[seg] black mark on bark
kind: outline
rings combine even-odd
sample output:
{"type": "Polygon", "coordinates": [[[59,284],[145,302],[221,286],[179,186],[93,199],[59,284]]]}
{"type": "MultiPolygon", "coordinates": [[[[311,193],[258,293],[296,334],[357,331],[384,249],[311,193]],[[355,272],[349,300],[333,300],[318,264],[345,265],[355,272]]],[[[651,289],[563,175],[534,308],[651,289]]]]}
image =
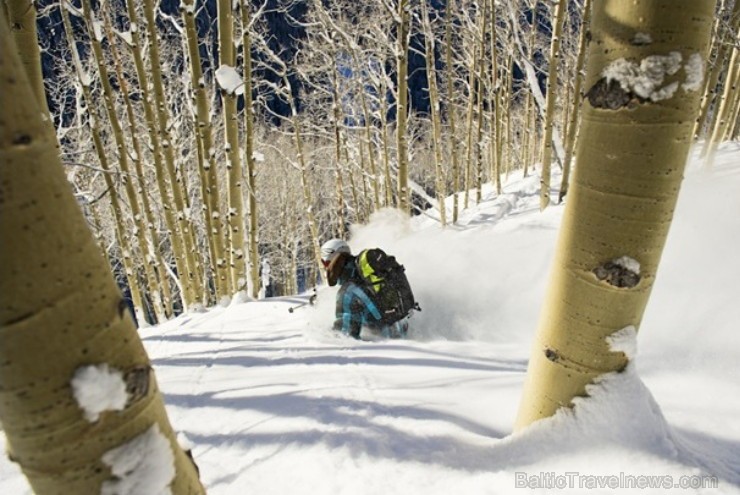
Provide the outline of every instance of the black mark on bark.
{"type": "Polygon", "coordinates": [[[126,384],[126,391],[128,395],[127,407],[133,403],[143,398],[148,394],[150,381],[150,375],[152,368],[149,366],[138,366],[127,371],[124,375],[124,380],[126,384]]]}
{"type": "Polygon", "coordinates": [[[23,133],[19,133],[21,134],[16,134],[13,139],[13,145],[24,145],[26,146],[31,144],[32,140],[31,136],[27,134],[23,133]]]}
{"type": "Polygon", "coordinates": [[[615,80],[607,81],[607,78],[602,78],[594,84],[586,94],[590,104],[595,108],[599,108],[615,110],[648,101],[640,97],[629,91],[625,91],[621,86],[619,82],[615,80]]]}
{"type": "Polygon", "coordinates": [[[599,280],[605,281],[614,287],[623,288],[631,288],[636,286],[640,280],[640,275],[619,264],[609,261],[595,268],[593,272],[599,280]]]}

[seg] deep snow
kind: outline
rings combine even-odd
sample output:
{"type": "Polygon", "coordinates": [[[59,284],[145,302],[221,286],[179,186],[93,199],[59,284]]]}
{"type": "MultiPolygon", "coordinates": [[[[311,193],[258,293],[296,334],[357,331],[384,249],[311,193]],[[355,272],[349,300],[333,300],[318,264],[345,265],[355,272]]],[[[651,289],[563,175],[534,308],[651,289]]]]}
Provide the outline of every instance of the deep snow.
{"type": "MultiPolygon", "coordinates": [[[[354,341],[331,333],[334,289],[320,288],[317,304],[288,312],[288,308],[306,300],[307,295],[228,305],[180,317],[161,326],[141,330],[176,429],[186,433],[210,494],[279,494],[472,493],[740,493],[740,365],[736,355],[740,346],[740,259],[740,144],[724,146],[712,172],[701,171],[695,161],[689,167],[656,283],[637,341],[636,359],[623,374],[608,375],[590,388],[591,397],[519,434],[511,434],[563,206],[553,206],[539,213],[538,178],[512,174],[500,198],[487,188],[482,203],[463,212],[459,225],[442,230],[428,215],[405,221],[391,211],[378,212],[369,225],[355,228],[350,243],[354,250],[379,245],[403,262],[423,310],[412,319],[411,341],[354,341]],[[718,488],[674,489],[673,483],[701,481],[700,476],[717,476],[718,488]],[[659,483],[660,489],[634,489],[642,483],[659,483]],[[633,488],[616,490],[608,487],[619,483],[633,488]]],[[[27,484],[15,465],[0,459],[0,494],[28,493],[27,484]]],[[[633,354],[636,344],[627,328],[611,344],[633,354]]]]}

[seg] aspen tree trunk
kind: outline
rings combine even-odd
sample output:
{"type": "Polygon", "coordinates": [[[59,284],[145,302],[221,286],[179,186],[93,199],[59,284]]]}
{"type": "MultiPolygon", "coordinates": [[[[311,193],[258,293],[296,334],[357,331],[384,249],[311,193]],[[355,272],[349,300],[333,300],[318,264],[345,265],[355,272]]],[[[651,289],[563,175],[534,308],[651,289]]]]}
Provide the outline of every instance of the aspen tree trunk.
{"type": "Polygon", "coordinates": [[[100,133],[99,125],[89,86],[91,82],[89,76],[84,75],[74,39],[72,35],[72,30],[68,12],[63,7],[62,16],[67,40],[83,95],[83,99],[88,111],[90,129],[92,134],[94,147],[101,166],[104,171],[104,179],[107,189],[110,193],[111,207],[114,215],[116,240],[121,249],[121,257],[137,320],[141,324],[147,321],[146,312],[133,261],[129,234],[119,200],[117,191],[111,176],[111,172],[105,152],[105,148],[100,133]]]}
{"type": "Polygon", "coordinates": [[[396,106],[397,112],[396,117],[398,184],[398,206],[406,215],[410,213],[410,194],[408,184],[408,153],[407,130],[408,106],[408,55],[410,28],[410,0],[398,0],[398,10],[397,14],[399,21],[397,27],[397,101],[396,106]]]}
{"type": "Polygon", "coordinates": [[[734,111],[733,116],[730,120],[731,124],[725,139],[728,140],[737,140],[740,132],[740,92],[736,92],[735,99],[733,105],[734,111]]]}
{"type": "Polygon", "coordinates": [[[489,175],[495,182],[497,194],[501,194],[502,190],[501,179],[501,168],[500,157],[498,153],[499,147],[497,146],[499,130],[497,126],[500,118],[500,112],[498,96],[500,91],[499,84],[498,65],[497,34],[495,0],[491,0],[490,10],[491,52],[491,89],[490,108],[491,122],[489,144],[489,152],[491,164],[489,175]]]}
{"type": "Polygon", "coordinates": [[[483,168],[483,146],[482,146],[484,118],[483,112],[484,108],[483,98],[484,88],[483,82],[485,75],[484,54],[482,50],[480,63],[479,67],[477,99],[476,105],[477,109],[476,134],[475,150],[476,156],[475,179],[474,186],[476,190],[476,205],[481,203],[482,198],[483,168]]]}
{"type": "MultiPolygon", "coordinates": [[[[222,89],[221,93],[222,99],[224,124],[226,131],[226,153],[228,161],[228,197],[229,213],[226,218],[229,231],[232,285],[235,291],[244,290],[246,282],[246,271],[244,237],[244,211],[241,179],[242,177],[242,167],[239,149],[237,109],[237,92],[228,93],[222,89]]],[[[236,64],[236,52],[234,42],[232,0],[218,0],[219,65],[235,68],[236,64]]]]}
{"type": "Polygon", "coordinates": [[[475,151],[476,153],[476,175],[475,179],[476,199],[476,204],[480,203],[482,199],[483,167],[483,136],[484,114],[484,93],[485,89],[484,82],[486,71],[485,57],[486,53],[486,45],[485,41],[489,15],[488,13],[489,3],[484,0],[484,7],[483,16],[481,20],[481,37],[479,51],[479,61],[477,81],[478,81],[477,99],[476,104],[477,108],[476,137],[475,151]]]}
{"type": "Polygon", "coordinates": [[[359,169],[362,188],[362,198],[363,196],[362,208],[363,222],[368,219],[372,211],[367,184],[367,170],[364,147],[362,144],[362,140],[360,137],[357,144],[357,149],[360,155],[360,162],[359,169]]]}
{"type": "Polygon", "coordinates": [[[146,354],[121,295],[70,190],[56,148],[56,140],[49,123],[41,119],[42,112],[17,55],[4,14],[0,16],[0,104],[4,117],[0,122],[0,233],[6,262],[0,267],[0,290],[4,301],[0,316],[0,393],[0,419],[13,460],[19,464],[36,494],[100,493],[103,485],[115,490],[120,482],[103,459],[106,453],[146,434],[164,446],[164,461],[175,466],[169,485],[156,488],[177,494],[204,493],[194,466],[177,443],[146,354]],[[122,388],[138,392],[127,393],[127,403],[114,406],[115,412],[103,411],[95,421],[87,419],[73,392],[72,381],[78,372],[103,364],[118,377],[122,388]]]}
{"type": "Polygon", "coordinates": [[[594,1],[585,87],[589,88],[584,108],[574,177],[564,215],[550,280],[530,361],[515,429],[519,429],[555,413],[560,407],[570,407],[573,397],[586,395],[585,387],[602,374],[623,370],[628,360],[622,352],[611,352],[605,338],[628,327],[638,329],[649,297],[674,210],[691,141],[704,74],[701,66],[713,20],[714,0],[643,0],[636,2],[594,1]],[[618,68],[626,63],[646,77],[656,77],[654,90],[632,85],[618,68]],[[663,78],[638,66],[645,60],[663,66],[663,78]],[[650,35],[651,43],[633,44],[636,32],[650,35]],[[606,70],[616,78],[609,80],[604,74],[606,70]]]}
{"type": "Polygon", "coordinates": [[[340,125],[341,117],[338,85],[337,68],[335,64],[332,68],[332,97],[333,125],[335,148],[335,155],[336,169],[335,167],[338,224],[337,227],[337,233],[339,238],[344,238],[345,233],[344,198],[344,190],[342,170],[342,138],[340,125]]]}
{"type": "MultiPolygon", "coordinates": [[[[497,189],[497,193],[501,195],[502,189],[502,183],[501,176],[503,172],[503,168],[505,163],[503,151],[504,149],[504,118],[507,112],[506,109],[508,105],[507,101],[510,85],[504,83],[499,86],[496,96],[497,117],[494,125],[495,143],[496,169],[497,189]]],[[[509,78],[505,68],[498,77],[508,82],[509,78]]],[[[509,55],[508,59],[510,63],[512,58],[509,55]]],[[[507,63],[507,67],[511,64],[507,63]]]]}
{"type": "Polygon", "coordinates": [[[220,193],[216,157],[213,140],[208,94],[202,70],[198,39],[195,22],[195,5],[194,0],[184,0],[182,10],[190,64],[191,84],[196,111],[197,131],[197,138],[202,148],[202,165],[200,171],[203,200],[205,211],[205,222],[211,247],[211,261],[213,265],[217,301],[231,293],[230,282],[230,271],[228,267],[222,217],[220,210],[220,193]]]}
{"type": "MultiPolygon", "coordinates": [[[[380,189],[374,145],[373,147],[372,125],[371,124],[372,120],[368,105],[362,80],[358,79],[358,94],[359,92],[365,122],[364,129],[365,134],[364,138],[368,153],[368,157],[370,165],[371,184],[373,191],[373,211],[377,211],[380,207],[380,189]]],[[[356,54],[354,54],[355,62],[358,62],[356,54]]]]}
{"type": "MultiPolygon", "coordinates": [[[[739,101],[738,94],[740,94],[738,90],[740,71],[737,70],[737,64],[740,64],[740,59],[738,59],[737,46],[733,53],[733,57],[729,63],[735,67],[734,78],[733,82],[729,84],[726,97],[727,101],[723,102],[726,106],[726,114],[728,119],[725,123],[725,128],[728,132],[719,135],[719,142],[729,139],[730,132],[736,120],[735,115],[737,115],[738,99],[739,101]]],[[[737,44],[740,44],[740,32],[739,35],[737,44]]],[[[718,110],[718,116],[720,115],[718,110]]]]}
{"type": "MultiPolygon", "coordinates": [[[[530,164],[536,160],[534,150],[537,150],[537,131],[536,127],[537,121],[536,116],[537,110],[533,95],[531,91],[527,91],[526,110],[524,118],[525,119],[526,139],[527,144],[524,150],[524,165],[523,176],[527,178],[530,164]]],[[[530,30],[529,44],[530,50],[530,58],[534,55],[538,21],[538,0],[535,0],[532,9],[533,18],[530,30]]]]}
{"type": "MultiPolygon", "coordinates": [[[[149,244],[146,237],[148,230],[141,208],[138,195],[133,184],[136,179],[133,175],[128,162],[129,156],[121,125],[115,108],[114,97],[102,50],[101,39],[98,39],[89,0],[82,0],[83,11],[103,91],[103,100],[116,145],[118,164],[124,176],[124,185],[131,210],[135,227],[134,234],[136,238],[144,267],[147,291],[151,297],[153,307],[157,320],[161,322],[165,320],[164,309],[158,281],[152,265],[149,261],[151,257],[149,250],[149,244]]],[[[125,80],[121,83],[125,85],[125,80]]]]}
{"type": "MultiPolygon", "coordinates": [[[[740,41],[740,15],[735,19],[730,19],[729,24],[734,24],[727,34],[727,38],[722,40],[723,36],[718,33],[719,42],[724,50],[719,53],[713,65],[713,70],[710,77],[714,78],[716,70],[716,79],[714,79],[711,94],[711,99],[716,101],[712,107],[711,100],[706,109],[705,119],[701,124],[706,127],[706,139],[700,156],[705,159],[707,166],[712,160],[707,155],[712,147],[712,140],[718,126],[723,125],[719,122],[726,116],[722,109],[727,109],[728,86],[732,85],[733,70],[738,61],[732,57],[737,50],[737,46],[740,41]],[[718,88],[717,83],[721,78],[724,74],[719,94],[716,93],[718,88]],[[726,68],[724,64],[726,56],[730,58],[726,68]],[[711,106],[713,111],[708,111],[711,106]]],[[[733,99],[734,92],[730,91],[729,98],[733,99]]],[[[718,27],[721,27],[721,21],[718,21],[718,27]]]]}
{"type": "MultiPolygon", "coordinates": [[[[163,152],[160,132],[161,128],[158,122],[152,102],[149,90],[148,74],[145,70],[142,54],[135,3],[131,0],[127,0],[127,10],[131,27],[130,32],[132,44],[131,49],[133,55],[142,102],[144,109],[148,132],[152,149],[157,186],[161,200],[167,227],[169,233],[179,279],[177,283],[183,290],[181,294],[183,308],[186,310],[195,297],[188,276],[188,255],[183,236],[179,228],[179,224],[173,212],[176,208],[169,196],[165,166],[162,160],[163,152]]],[[[154,33],[155,39],[150,45],[156,45],[156,33],[154,33]]]]}
{"type": "Polygon", "coordinates": [[[127,285],[129,289],[136,319],[139,325],[145,324],[147,311],[139,284],[136,267],[132,256],[131,239],[126,224],[116,188],[112,178],[110,168],[106,159],[104,145],[96,124],[91,124],[94,145],[100,161],[101,167],[105,170],[104,179],[107,188],[110,192],[111,209],[114,215],[116,241],[121,250],[121,259],[126,277],[127,285]]]}
{"type": "MultiPolygon", "coordinates": [[[[287,283],[289,294],[298,294],[298,261],[297,244],[294,239],[292,246],[290,262],[290,273],[288,279],[288,285],[287,283]]],[[[291,231],[295,233],[295,221],[293,221],[291,231]]]]}
{"type": "Polygon", "coordinates": [[[468,103],[466,115],[466,156],[464,176],[464,208],[469,208],[469,192],[472,186],[471,175],[472,163],[474,159],[473,128],[474,115],[477,101],[482,90],[481,83],[482,82],[478,76],[478,71],[482,63],[484,55],[485,34],[488,3],[485,3],[484,10],[480,15],[480,23],[479,27],[480,39],[479,43],[473,47],[472,61],[468,67],[469,75],[468,85],[469,85],[468,103]]]}
{"type": "Polygon", "coordinates": [[[350,189],[353,202],[354,206],[355,216],[355,222],[362,223],[364,220],[360,203],[360,201],[354,177],[354,173],[349,159],[347,150],[345,149],[345,159],[348,166],[347,174],[350,184],[350,189]]]}
{"type": "Polygon", "coordinates": [[[38,47],[36,2],[28,0],[5,0],[4,3],[13,40],[17,48],[20,59],[36,98],[43,112],[48,115],[48,109],[43,79],[40,51],[38,47]]]}
{"type": "Polygon", "coordinates": [[[499,87],[495,95],[496,119],[494,123],[493,132],[494,136],[493,143],[493,151],[495,158],[496,169],[495,174],[497,186],[497,194],[501,194],[502,190],[502,177],[505,162],[504,159],[504,122],[506,111],[506,99],[508,92],[505,81],[507,81],[506,73],[506,69],[502,68],[499,72],[498,78],[499,80],[499,87]]]}
{"type": "MultiPolygon", "coordinates": [[[[190,189],[188,180],[188,164],[191,161],[178,153],[175,171],[175,183],[182,194],[183,204],[183,214],[188,230],[186,233],[188,245],[191,246],[191,253],[193,262],[193,266],[192,284],[195,296],[194,303],[204,304],[208,299],[208,285],[204,278],[206,276],[203,253],[197,241],[197,234],[193,220],[193,210],[191,207],[190,189]]],[[[197,153],[197,137],[195,140],[196,155],[197,153]]],[[[183,120],[191,116],[186,117],[181,117],[183,120]]],[[[198,194],[194,189],[193,193],[198,194]]],[[[192,141],[192,134],[190,138],[192,141]]]]}
{"type": "MultiPolygon", "coordinates": [[[[215,255],[218,251],[216,247],[216,237],[213,232],[213,223],[212,218],[208,215],[209,185],[206,181],[207,159],[205,155],[203,144],[198,127],[198,117],[196,112],[193,123],[197,139],[197,151],[198,171],[200,175],[200,185],[203,202],[202,208],[204,215],[204,224],[209,257],[203,257],[204,263],[209,264],[203,267],[203,278],[206,283],[210,280],[209,275],[213,277],[213,290],[206,290],[204,303],[207,307],[211,301],[219,301],[226,292],[223,292],[221,286],[222,282],[219,278],[215,255]]],[[[191,91],[196,91],[192,87],[191,91]]],[[[220,247],[223,248],[223,242],[220,247]]]]}
{"type": "Polygon", "coordinates": [[[454,70],[452,56],[452,23],[454,16],[455,0],[447,0],[446,4],[445,21],[445,59],[447,83],[447,119],[449,128],[452,183],[453,195],[453,202],[452,223],[455,224],[458,219],[458,195],[460,184],[460,171],[458,155],[457,132],[455,122],[454,95],[455,94],[454,81],[454,70]]]}
{"type": "MultiPolygon", "coordinates": [[[[159,53],[159,43],[156,26],[155,8],[152,0],[143,0],[146,23],[146,28],[149,41],[150,67],[154,97],[157,110],[156,120],[160,146],[163,156],[168,179],[171,187],[172,197],[176,211],[177,229],[172,237],[180,244],[184,261],[181,267],[186,271],[178,273],[184,291],[183,298],[183,306],[185,310],[193,303],[202,299],[203,286],[199,282],[200,275],[196,268],[192,238],[192,227],[186,215],[182,189],[178,185],[175,168],[174,147],[169,130],[169,112],[164,90],[162,74],[162,65],[159,53]]],[[[131,22],[136,22],[135,11],[132,4],[129,13],[131,22]]],[[[142,74],[139,74],[141,88],[146,84],[142,74]]],[[[162,186],[166,189],[166,183],[162,186]]],[[[128,4],[134,3],[129,0],[128,4]]]]}
{"type": "Polygon", "coordinates": [[[435,48],[435,41],[428,13],[429,5],[425,0],[421,5],[425,44],[427,77],[429,88],[429,93],[432,122],[432,135],[435,170],[436,188],[441,225],[446,227],[447,219],[445,201],[446,193],[445,180],[442,162],[442,147],[439,92],[437,84],[437,80],[435,48]]]}
{"type": "MultiPolygon", "coordinates": [[[[721,121],[726,117],[725,112],[728,103],[727,98],[733,99],[734,91],[730,88],[729,92],[727,87],[732,88],[732,82],[733,72],[739,63],[737,59],[738,44],[740,44],[740,9],[736,9],[737,11],[732,13],[739,16],[734,19],[734,25],[732,30],[729,34],[729,38],[726,43],[723,43],[724,52],[718,55],[718,60],[715,61],[714,70],[718,71],[717,77],[712,88],[713,94],[716,90],[716,84],[719,79],[719,74],[724,72],[725,78],[723,82],[723,88],[720,94],[715,96],[716,100],[711,117],[707,117],[708,123],[707,138],[702,149],[701,156],[707,158],[706,163],[708,166],[713,159],[706,156],[711,150],[716,149],[715,145],[713,149],[713,140],[718,139],[715,136],[718,126],[722,126],[721,121]],[[730,61],[725,71],[723,58],[727,55],[726,50],[730,50],[730,61]],[[721,55],[722,60],[719,59],[721,55]]],[[[710,77],[714,78],[714,72],[710,77]]]]}
{"type": "MultiPolygon", "coordinates": [[[[569,128],[572,104],[571,99],[572,87],[569,81],[566,79],[563,83],[561,91],[564,91],[564,95],[561,96],[561,102],[562,106],[561,115],[561,127],[563,135],[567,136],[569,132],[569,128]]],[[[570,71],[567,59],[564,63],[563,70],[567,79],[567,76],[570,71]]]]}
{"type": "MultiPolygon", "coordinates": [[[[173,313],[173,305],[168,276],[161,255],[156,251],[160,243],[160,239],[155,227],[156,223],[149,199],[142,162],[144,156],[139,141],[135,115],[132,103],[129,96],[129,88],[123,72],[123,68],[117,48],[109,16],[104,14],[104,23],[114,64],[117,79],[120,85],[120,92],[123,96],[133,151],[132,160],[135,166],[138,189],[137,193],[141,195],[143,210],[146,222],[146,230],[150,236],[146,238],[147,246],[147,258],[145,262],[152,265],[157,279],[157,287],[162,293],[160,297],[164,312],[164,319],[171,317],[173,313]]],[[[155,310],[157,307],[157,302],[155,297],[155,310]]],[[[159,296],[156,290],[154,296],[159,296]]],[[[158,314],[158,319],[162,319],[158,314]]]]}
{"type": "Polygon", "coordinates": [[[245,127],[245,154],[248,202],[248,211],[249,217],[247,233],[248,245],[248,272],[250,279],[251,291],[250,295],[254,298],[258,298],[260,287],[260,279],[259,272],[260,262],[258,246],[258,237],[259,231],[256,180],[256,166],[254,154],[255,150],[254,141],[254,119],[252,93],[252,73],[251,36],[250,32],[251,26],[251,2],[241,0],[243,67],[245,107],[244,111],[245,127]]]}
{"type": "MultiPolygon", "coordinates": [[[[705,128],[709,114],[709,110],[712,106],[716,95],[717,84],[725,66],[725,60],[729,51],[732,47],[732,43],[727,42],[724,38],[723,12],[725,2],[723,1],[723,7],[719,10],[719,14],[715,24],[713,41],[717,46],[716,54],[710,74],[706,81],[703,93],[700,116],[697,120],[694,132],[694,137],[701,137],[705,128]]],[[[730,37],[740,29],[740,1],[735,1],[727,26],[729,26],[728,33],[730,37]]],[[[710,54],[710,50],[708,50],[708,59],[710,54]]]]}
{"type": "Polygon", "coordinates": [[[530,146],[532,131],[530,124],[530,116],[532,101],[532,97],[531,92],[527,92],[523,117],[523,127],[522,150],[523,172],[523,176],[527,177],[528,173],[529,163],[531,159],[530,156],[530,146]]]}
{"type": "Polygon", "coordinates": [[[291,95],[291,102],[292,122],[294,129],[294,135],[299,161],[301,172],[301,182],[308,221],[309,231],[311,236],[315,262],[318,269],[319,274],[323,273],[323,266],[321,262],[320,249],[320,244],[317,224],[313,210],[313,196],[309,181],[307,165],[304,153],[303,141],[299,118],[294,102],[291,95]]]}
{"type": "Polygon", "coordinates": [[[738,82],[740,79],[740,48],[740,32],[738,32],[732,52],[725,81],[723,92],[715,110],[716,114],[715,121],[711,134],[705,144],[704,152],[706,155],[705,166],[709,168],[713,166],[718,145],[727,133],[732,121],[733,110],[732,105],[738,90],[738,82]]]}
{"type": "Polygon", "coordinates": [[[510,171],[513,160],[512,155],[513,157],[511,130],[511,117],[513,77],[513,57],[511,53],[507,56],[506,71],[506,82],[502,95],[503,125],[506,131],[502,133],[502,139],[498,142],[499,147],[497,151],[499,155],[499,161],[502,169],[501,172],[505,172],[507,178],[510,171]],[[506,155],[503,154],[506,150],[506,155]]]}
{"type": "Polygon", "coordinates": [[[340,238],[344,238],[346,230],[345,210],[344,193],[344,187],[342,171],[338,161],[337,161],[335,169],[335,179],[337,213],[336,237],[340,238]]]}
{"type": "Polygon", "coordinates": [[[129,154],[115,107],[114,98],[109,76],[103,55],[101,41],[97,36],[89,0],[83,0],[82,3],[84,15],[103,92],[103,101],[116,145],[118,163],[123,176],[124,185],[129,202],[135,227],[134,231],[145,270],[146,289],[151,298],[157,320],[164,320],[164,316],[162,302],[155,273],[147,258],[148,248],[146,237],[147,228],[142,214],[138,196],[133,185],[133,178],[128,161],[129,154]]]}
{"type": "MultiPolygon", "coordinates": [[[[348,136],[348,131],[345,126],[343,133],[340,123],[343,119],[340,107],[339,93],[338,70],[335,65],[333,73],[334,78],[334,111],[335,135],[339,140],[336,148],[338,155],[338,163],[341,169],[346,164],[346,173],[349,181],[353,207],[355,214],[354,221],[358,223],[363,223],[366,219],[365,213],[360,199],[355,181],[355,174],[353,168],[352,161],[349,154],[350,148],[348,136]]],[[[364,177],[363,179],[363,189],[364,187],[364,177]]]]}
{"type": "Polygon", "coordinates": [[[582,99],[581,91],[582,85],[582,73],[585,60],[587,34],[589,29],[591,6],[591,0],[584,0],[582,21],[579,36],[579,49],[576,63],[575,74],[575,80],[573,102],[573,106],[570,117],[565,146],[565,156],[563,166],[563,172],[559,194],[558,202],[562,202],[568,191],[572,156],[575,145],[578,127],[580,121],[579,118],[582,99]]]}
{"type": "Polygon", "coordinates": [[[382,132],[382,140],[384,173],[385,191],[385,206],[390,207],[395,205],[394,199],[390,160],[390,147],[389,142],[387,117],[388,113],[387,94],[388,91],[385,74],[383,74],[381,84],[381,108],[380,121],[382,132]]]}
{"type": "Polygon", "coordinates": [[[558,85],[558,68],[560,57],[560,41],[566,9],[567,0],[555,0],[557,3],[553,23],[553,30],[549,58],[547,84],[546,107],[543,143],[543,158],[541,170],[540,210],[544,210],[550,204],[550,184],[552,153],[552,139],[555,109],[556,90],[558,85]]]}

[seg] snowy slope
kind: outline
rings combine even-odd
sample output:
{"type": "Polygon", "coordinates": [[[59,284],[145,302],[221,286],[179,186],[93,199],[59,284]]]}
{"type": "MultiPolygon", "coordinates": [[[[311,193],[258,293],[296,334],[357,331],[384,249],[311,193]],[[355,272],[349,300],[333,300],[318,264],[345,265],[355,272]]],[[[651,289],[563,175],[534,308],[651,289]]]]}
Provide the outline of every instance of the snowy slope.
{"type": "MultiPolygon", "coordinates": [[[[740,242],[740,145],[728,145],[711,174],[690,165],[653,294],[638,339],[639,355],[626,373],[607,377],[591,389],[592,398],[515,436],[511,433],[563,206],[538,213],[538,178],[512,175],[501,197],[486,189],[483,202],[462,212],[460,225],[443,230],[428,216],[405,221],[390,211],[378,213],[370,224],[354,230],[351,245],[355,249],[379,245],[404,262],[423,311],[413,317],[411,341],[353,341],[331,333],[334,289],[320,289],[317,305],[288,312],[288,308],[307,299],[303,296],[239,303],[185,316],[140,332],[155,366],[173,424],[189,437],[209,494],[389,494],[613,493],[740,493],[740,365],[736,356],[740,345],[740,263],[736,247],[740,242]],[[673,488],[675,482],[702,482],[701,476],[717,476],[719,488],[673,488]],[[610,489],[611,484],[659,483],[660,489],[610,489]]],[[[27,485],[15,466],[0,459],[0,494],[28,493],[27,485]]]]}

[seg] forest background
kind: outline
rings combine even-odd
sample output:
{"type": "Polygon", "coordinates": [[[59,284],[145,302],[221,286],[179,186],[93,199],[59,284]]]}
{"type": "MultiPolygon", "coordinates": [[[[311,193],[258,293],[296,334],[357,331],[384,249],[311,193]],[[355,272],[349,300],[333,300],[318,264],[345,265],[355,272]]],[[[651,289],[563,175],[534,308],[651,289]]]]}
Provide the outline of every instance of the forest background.
{"type": "MultiPolygon", "coordinates": [[[[366,222],[372,213],[387,206],[435,218],[443,225],[455,225],[460,210],[480,201],[482,184],[492,181],[500,192],[501,178],[516,168],[541,177],[541,209],[566,195],[578,131],[580,102],[587,92],[582,85],[590,1],[577,2],[464,0],[336,2],[268,0],[264,2],[226,1],[96,2],[39,2],[37,20],[47,101],[55,125],[68,178],[103,251],[141,324],[163,321],[187,308],[213,305],[243,290],[252,298],[301,292],[321,281],[317,247],[328,237],[347,237],[351,224],[366,222]],[[561,184],[549,184],[552,164],[563,170],[561,184]],[[443,207],[443,198],[454,193],[453,207],[443,207]]],[[[705,139],[704,153],[710,161],[717,142],[738,136],[738,92],[730,90],[736,82],[738,3],[719,1],[700,115],[693,134],[705,139]]]]}

